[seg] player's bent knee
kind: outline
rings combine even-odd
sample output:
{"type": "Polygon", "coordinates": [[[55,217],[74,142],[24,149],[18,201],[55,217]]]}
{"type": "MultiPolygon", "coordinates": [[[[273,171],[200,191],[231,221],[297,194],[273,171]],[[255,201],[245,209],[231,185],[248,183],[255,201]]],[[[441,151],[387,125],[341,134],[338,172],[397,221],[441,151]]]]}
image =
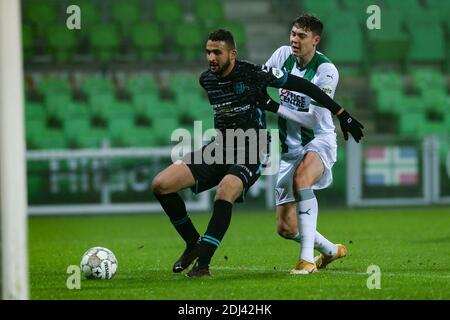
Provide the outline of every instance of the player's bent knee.
{"type": "Polygon", "coordinates": [[[152,192],[158,194],[165,194],[169,193],[169,183],[166,182],[164,178],[163,178],[159,175],[158,175],[153,179],[152,184],[152,192]]]}

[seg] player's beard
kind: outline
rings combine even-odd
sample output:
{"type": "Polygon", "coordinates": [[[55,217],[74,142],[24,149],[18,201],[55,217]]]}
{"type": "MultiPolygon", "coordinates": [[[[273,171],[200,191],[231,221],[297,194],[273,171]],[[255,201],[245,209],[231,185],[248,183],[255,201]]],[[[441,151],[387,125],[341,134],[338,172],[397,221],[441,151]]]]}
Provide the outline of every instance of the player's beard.
{"type": "Polygon", "coordinates": [[[217,64],[217,68],[214,72],[211,68],[211,65],[210,68],[211,72],[219,76],[221,76],[229,67],[231,63],[231,59],[228,59],[221,67],[220,64],[217,64]]]}

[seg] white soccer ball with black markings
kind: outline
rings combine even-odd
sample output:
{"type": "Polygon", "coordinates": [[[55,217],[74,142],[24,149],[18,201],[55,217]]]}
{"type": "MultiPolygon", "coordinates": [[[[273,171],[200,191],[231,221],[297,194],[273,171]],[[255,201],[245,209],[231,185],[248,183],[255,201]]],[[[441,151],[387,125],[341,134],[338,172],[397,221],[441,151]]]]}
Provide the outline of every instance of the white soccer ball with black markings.
{"type": "Polygon", "coordinates": [[[118,263],[116,258],[112,251],[106,248],[102,247],[93,247],[85,252],[80,263],[80,267],[84,275],[89,279],[110,279],[114,276],[117,271],[118,263]]]}

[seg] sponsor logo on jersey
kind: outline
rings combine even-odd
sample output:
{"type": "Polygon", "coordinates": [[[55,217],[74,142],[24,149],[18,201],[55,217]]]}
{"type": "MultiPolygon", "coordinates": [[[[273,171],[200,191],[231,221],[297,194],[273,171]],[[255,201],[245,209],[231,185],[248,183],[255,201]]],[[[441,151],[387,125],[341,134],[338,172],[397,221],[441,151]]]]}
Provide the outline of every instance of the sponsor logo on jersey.
{"type": "Polygon", "coordinates": [[[331,95],[333,91],[332,87],[329,85],[325,85],[322,89],[322,91],[326,93],[327,95],[331,95]]]}
{"type": "Polygon", "coordinates": [[[281,79],[284,75],[284,72],[281,70],[276,68],[272,68],[272,73],[277,79],[281,79]]]}
{"type": "Polygon", "coordinates": [[[307,106],[308,102],[306,97],[302,95],[298,94],[295,93],[286,89],[282,89],[281,92],[280,97],[280,101],[295,108],[298,111],[308,111],[309,109],[307,106]]]}
{"type": "Polygon", "coordinates": [[[239,82],[234,84],[234,90],[235,94],[240,94],[244,93],[245,89],[244,83],[243,82],[239,82]]]}

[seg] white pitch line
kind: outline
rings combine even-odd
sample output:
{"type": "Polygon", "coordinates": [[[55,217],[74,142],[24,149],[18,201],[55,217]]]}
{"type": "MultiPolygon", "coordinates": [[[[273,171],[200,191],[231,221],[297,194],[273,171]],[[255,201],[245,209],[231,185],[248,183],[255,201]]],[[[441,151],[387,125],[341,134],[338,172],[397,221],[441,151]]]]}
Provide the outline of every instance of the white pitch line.
{"type": "MultiPolygon", "coordinates": [[[[218,266],[216,267],[211,267],[211,270],[218,270],[241,271],[262,271],[282,273],[289,273],[290,269],[276,269],[264,267],[246,267],[238,266],[234,267],[222,266],[218,266]]],[[[352,275],[363,276],[368,277],[366,276],[372,275],[365,272],[342,271],[333,269],[326,270],[321,270],[320,272],[331,274],[352,275]]],[[[409,277],[416,277],[419,275],[415,273],[405,272],[383,272],[381,269],[381,276],[398,277],[398,276],[409,277]]],[[[421,274],[420,277],[432,278],[445,279],[450,279],[450,274],[446,275],[439,275],[421,274]]],[[[167,268],[155,267],[153,268],[147,268],[147,270],[158,271],[165,271],[170,270],[167,268]]]]}

